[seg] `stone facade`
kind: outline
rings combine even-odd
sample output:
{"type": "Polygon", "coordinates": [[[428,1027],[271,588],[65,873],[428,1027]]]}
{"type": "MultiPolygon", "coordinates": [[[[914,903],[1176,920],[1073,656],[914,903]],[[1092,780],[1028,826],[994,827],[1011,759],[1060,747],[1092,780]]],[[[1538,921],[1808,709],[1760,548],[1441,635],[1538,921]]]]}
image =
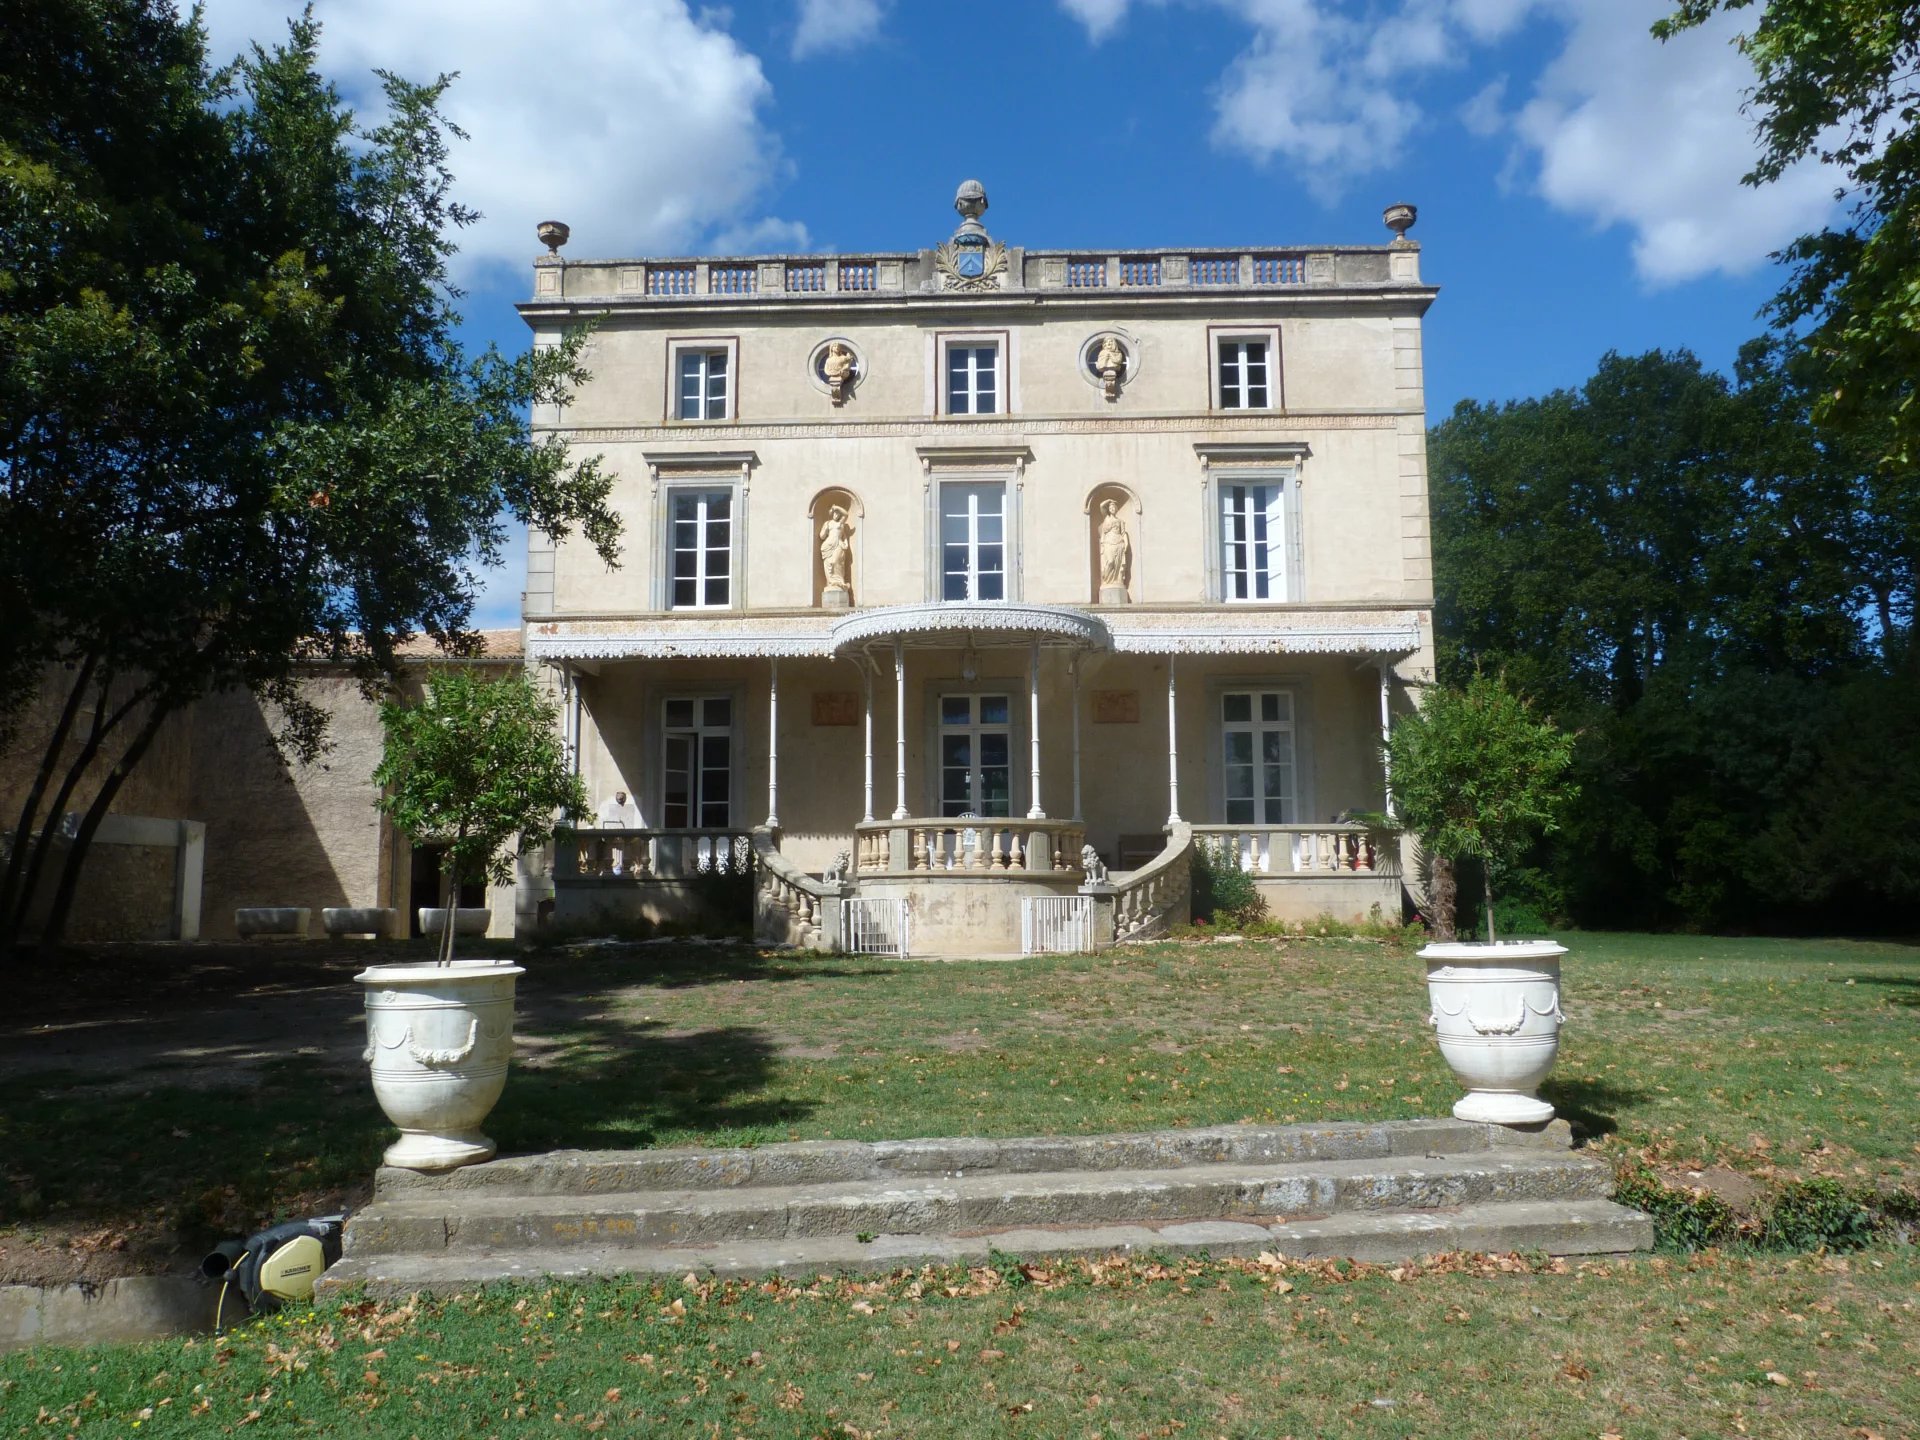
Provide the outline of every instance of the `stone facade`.
{"type": "MultiPolygon", "coordinates": [[[[535,415],[538,429],[604,460],[627,531],[621,565],[610,572],[585,545],[529,538],[527,652],[565,702],[568,738],[594,801],[628,790],[649,832],[742,831],[769,821],[796,883],[867,843],[846,894],[910,893],[925,916],[980,908],[952,903],[953,875],[992,849],[1032,877],[1001,892],[1077,890],[1077,860],[1042,879],[996,818],[1072,821],[1124,884],[1180,820],[1237,847],[1281,915],[1398,913],[1397,870],[1327,828],[1347,812],[1382,808],[1381,726],[1433,669],[1421,321],[1436,292],[1421,281],[1409,207],[1389,211],[1392,244],[1294,249],[1062,252],[1007,245],[986,230],[984,191],[962,188],[960,228],[929,249],[896,254],[575,261],[552,252],[534,261],[534,297],[519,308],[540,346],[591,320],[590,381],[567,409],[535,415]],[[890,818],[981,819],[938,863],[869,831],[890,818]]],[[[1006,948],[1009,920],[999,912],[968,924],[1006,948]]]]}

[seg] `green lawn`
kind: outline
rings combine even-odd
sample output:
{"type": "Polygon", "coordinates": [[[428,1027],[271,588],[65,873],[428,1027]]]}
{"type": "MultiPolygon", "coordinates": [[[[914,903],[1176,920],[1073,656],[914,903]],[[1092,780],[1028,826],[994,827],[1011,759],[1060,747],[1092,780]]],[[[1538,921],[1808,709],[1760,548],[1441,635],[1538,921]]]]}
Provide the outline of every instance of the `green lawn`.
{"type": "MultiPolygon", "coordinates": [[[[534,955],[523,987],[522,1056],[490,1128],[505,1149],[757,1143],[789,1139],[1099,1131],[1240,1121],[1308,1121],[1442,1115],[1459,1094],[1428,1032],[1421,963],[1407,949],[1379,941],[1174,943],[1104,956],[951,964],[780,956],[698,947],[534,955]]],[[[1812,1174],[1909,1179],[1920,1173],[1920,949],[1899,944],[1585,935],[1567,937],[1565,1046],[1546,1094],[1612,1154],[1643,1150],[1670,1166],[1722,1162],[1764,1180],[1812,1174]]],[[[347,1039],[334,1070],[302,1057],[273,1062],[259,1085],[229,1090],[163,1067],[121,1084],[112,1066],[11,1081],[0,1119],[0,1229],[55,1215],[105,1226],[176,1212],[206,1233],[247,1224],[369,1175],[388,1132],[357,1069],[350,967],[313,1009],[347,1039]]]]}
{"type": "Polygon", "coordinates": [[[493,1292],[440,1305],[355,1305],[286,1317],[215,1340],[0,1359],[0,1434],[206,1435],[215,1433],[438,1437],[557,1434],[795,1437],[930,1436],[1346,1436],[1465,1440],[1525,1436],[1671,1440],[1677,1436],[1909,1436],[1920,1405],[1920,1258],[1907,1250],[1765,1261],[1723,1256],[1570,1266],[1456,1261],[1429,1271],[1204,1261],[921,1273],[862,1282],[615,1286],[493,1292]]]}
{"type": "MultiPolygon", "coordinates": [[[[435,1305],[320,1310],[210,1341],[0,1359],[0,1435],[107,1430],[137,1436],[237,1431],[426,1437],[583,1431],[766,1436],[881,1435],[1840,1436],[1909,1435],[1920,1409],[1920,1256],[1885,1246],[1846,1257],[1714,1255],[1573,1266],[1456,1261],[1422,1271],[1227,1262],[936,1273],[797,1286],[634,1286],[500,1293],[435,1305]]],[[[666,947],[534,955],[523,987],[523,1054],[491,1129],[508,1149],[1122,1129],[1169,1125],[1443,1114],[1457,1093],[1427,1032],[1420,962],[1393,943],[1353,941],[1169,944],[1110,956],[995,964],[896,963],[666,947]]],[[[1915,1090],[1920,950],[1895,944],[1583,935],[1568,938],[1565,1048],[1548,1094],[1610,1153],[1679,1168],[1718,1160],[1766,1183],[1818,1173],[1883,1181],[1920,1175],[1915,1090]]],[[[0,1125],[4,1233],[50,1213],[107,1226],[189,1195],[205,1212],[266,1213],[368,1173],[387,1132],[338,1044],[333,1060],[275,1060],[256,1087],[213,1089],[156,1064],[127,1084],[105,1067],[11,1083],[0,1125]]],[[[343,1027],[358,998],[346,985],[337,997],[343,1027]]]]}

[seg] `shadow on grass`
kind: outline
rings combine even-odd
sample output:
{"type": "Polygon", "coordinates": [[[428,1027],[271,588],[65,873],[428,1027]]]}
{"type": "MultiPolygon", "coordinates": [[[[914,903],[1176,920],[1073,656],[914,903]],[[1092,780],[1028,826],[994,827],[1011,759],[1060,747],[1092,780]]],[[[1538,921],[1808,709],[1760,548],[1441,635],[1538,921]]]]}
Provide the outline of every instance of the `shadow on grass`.
{"type": "Polygon", "coordinates": [[[1846,983],[1856,983],[1860,985],[1881,987],[1891,992],[1884,997],[1889,1004],[1910,1007],[1920,1007],[1920,977],[1877,975],[1856,975],[1849,978],[1846,983]]]}
{"type": "Polygon", "coordinates": [[[1579,1137],[1589,1139],[1617,1133],[1618,1121],[1613,1111],[1622,1106],[1634,1104],[1646,1098],[1646,1092],[1602,1080],[1580,1079],[1550,1079],[1540,1087],[1540,1096],[1553,1105],[1561,1118],[1567,1119],[1579,1137]]]}
{"type": "Polygon", "coordinates": [[[517,958],[529,973],[520,981],[522,992],[575,989],[584,983],[599,985],[643,985],[674,989],[740,981],[777,982],[853,978],[888,973],[884,964],[867,965],[843,957],[817,958],[793,952],[763,951],[745,943],[722,944],[681,941],[660,941],[605,945],[577,944],[535,949],[517,958]]]}

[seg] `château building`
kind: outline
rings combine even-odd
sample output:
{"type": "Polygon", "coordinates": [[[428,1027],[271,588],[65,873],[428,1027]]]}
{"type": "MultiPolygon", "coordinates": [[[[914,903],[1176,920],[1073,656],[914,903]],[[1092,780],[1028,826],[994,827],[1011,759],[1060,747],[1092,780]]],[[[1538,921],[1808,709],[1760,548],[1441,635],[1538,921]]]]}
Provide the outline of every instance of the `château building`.
{"type": "MultiPolygon", "coordinates": [[[[1109,942],[1186,919],[1188,862],[1197,844],[1251,872],[1277,917],[1400,915],[1400,858],[1345,817],[1385,806],[1382,730],[1433,666],[1421,322],[1437,291],[1422,282],[1409,205],[1387,210],[1390,244],[1109,251],[1024,248],[989,230],[985,190],[968,180],[954,202],[961,224],[935,246],[909,253],[599,260],[564,257],[566,227],[548,223],[523,316],[541,346],[590,321],[589,381],[568,407],[535,415],[537,430],[604,459],[626,527],[623,563],[610,571],[585,544],[530,540],[524,608],[526,657],[562,699],[566,736],[596,806],[625,791],[630,807],[555,855],[551,913],[562,919],[683,914],[734,876],[753,887],[761,935],[827,947],[976,955],[1109,942]]],[[[526,924],[543,895],[531,877],[520,901],[526,924]]]]}

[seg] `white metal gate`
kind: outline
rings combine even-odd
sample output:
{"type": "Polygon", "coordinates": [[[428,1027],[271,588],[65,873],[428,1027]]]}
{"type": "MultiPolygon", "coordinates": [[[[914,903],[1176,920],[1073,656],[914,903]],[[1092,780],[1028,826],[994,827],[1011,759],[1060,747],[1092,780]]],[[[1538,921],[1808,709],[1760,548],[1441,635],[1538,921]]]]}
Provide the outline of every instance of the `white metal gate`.
{"type": "Polygon", "coordinates": [[[1089,953],[1095,951],[1094,900],[1092,896],[1067,895],[1023,897],[1021,914],[1022,952],[1026,954],[1089,953]]]}
{"type": "Polygon", "coordinates": [[[906,957],[909,951],[910,929],[908,902],[903,899],[852,898],[842,900],[842,946],[845,953],[906,957]]]}

